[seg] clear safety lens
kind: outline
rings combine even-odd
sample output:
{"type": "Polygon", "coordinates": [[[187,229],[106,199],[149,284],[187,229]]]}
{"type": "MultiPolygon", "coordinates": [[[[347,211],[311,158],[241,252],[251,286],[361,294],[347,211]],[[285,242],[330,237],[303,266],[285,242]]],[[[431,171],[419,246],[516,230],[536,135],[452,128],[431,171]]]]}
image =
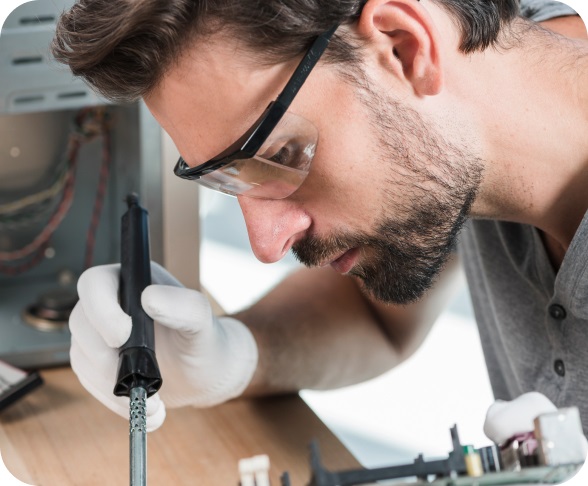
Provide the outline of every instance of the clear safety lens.
{"type": "Polygon", "coordinates": [[[250,197],[273,199],[281,199],[287,197],[299,188],[309,173],[311,162],[315,152],[318,140],[318,131],[310,122],[299,116],[287,112],[261,148],[253,158],[238,159],[223,167],[200,178],[199,182],[208,187],[232,195],[244,195],[250,197]]]}

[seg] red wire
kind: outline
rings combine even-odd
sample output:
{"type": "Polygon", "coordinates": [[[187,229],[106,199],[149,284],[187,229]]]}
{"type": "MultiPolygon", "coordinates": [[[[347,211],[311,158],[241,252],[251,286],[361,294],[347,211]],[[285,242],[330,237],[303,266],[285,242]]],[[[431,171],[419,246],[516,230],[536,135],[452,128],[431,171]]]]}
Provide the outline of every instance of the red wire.
{"type": "Polygon", "coordinates": [[[40,263],[43,259],[51,237],[61,223],[68,212],[73,201],[75,176],[78,155],[81,144],[99,134],[103,134],[102,162],[99,179],[99,183],[90,226],[88,230],[84,265],[86,269],[92,264],[95,240],[95,235],[100,219],[111,165],[110,136],[110,130],[103,110],[96,111],[95,109],[87,108],[80,111],[75,119],[77,131],[70,136],[68,155],[68,161],[69,167],[60,203],[39,235],[30,243],[21,249],[5,252],[0,252],[0,262],[4,261],[11,262],[28,258],[25,263],[5,265],[0,263],[0,273],[15,275],[29,270],[40,263]]]}
{"type": "Polygon", "coordinates": [[[103,159],[100,170],[99,182],[90,225],[88,229],[86,243],[86,249],[84,263],[84,270],[92,266],[94,252],[96,232],[99,224],[105,196],[109,176],[111,161],[111,157],[110,142],[111,144],[110,132],[107,126],[104,126],[102,152],[103,159]]]}
{"type": "Polygon", "coordinates": [[[25,258],[39,250],[40,247],[47,244],[50,238],[62,221],[71,206],[73,199],[74,192],[75,170],[79,148],[81,144],[79,138],[71,138],[68,158],[69,166],[66,182],[64,188],[62,197],[60,202],[47,224],[31,243],[18,250],[10,251],[0,251],[0,261],[11,261],[25,258]]]}
{"type": "Polygon", "coordinates": [[[27,271],[33,268],[39,264],[45,257],[45,252],[48,247],[48,242],[44,242],[41,246],[32,256],[27,262],[17,265],[4,265],[0,263],[0,273],[3,273],[12,276],[18,275],[27,271]]]}

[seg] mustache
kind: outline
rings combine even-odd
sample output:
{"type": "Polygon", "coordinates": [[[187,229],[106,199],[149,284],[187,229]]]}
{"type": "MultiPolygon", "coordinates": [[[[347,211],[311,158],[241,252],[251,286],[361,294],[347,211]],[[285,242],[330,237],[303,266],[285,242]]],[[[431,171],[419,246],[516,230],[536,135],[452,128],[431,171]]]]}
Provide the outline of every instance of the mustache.
{"type": "Polygon", "coordinates": [[[451,214],[449,208],[441,206],[434,211],[415,208],[411,217],[403,221],[387,219],[379,223],[374,234],[356,233],[343,233],[321,237],[309,235],[297,242],[292,248],[292,253],[298,261],[308,267],[316,266],[335,259],[342,253],[350,249],[360,247],[373,249],[377,252],[385,251],[389,258],[399,266],[419,264],[424,264],[444,257],[448,248],[452,250],[455,245],[457,236],[467,217],[476,193],[471,193],[466,196],[463,204],[454,220],[448,219],[446,215],[451,214]]]}
{"type": "Polygon", "coordinates": [[[455,249],[459,233],[466,220],[475,196],[475,191],[471,191],[466,197],[462,206],[452,221],[445,207],[440,211],[415,211],[412,217],[402,222],[386,219],[377,228],[373,236],[362,234],[345,234],[333,235],[323,238],[308,236],[298,242],[292,249],[293,254],[300,262],[309,267],[315,266],[331,261],[349,249],[360,247],[363,256],[349,273],[362,281],[366,291],[380,301],[404,305],[418,300],[434,283],[438,275],[455,249]]]}
{"type": "Polygon", "coordinates": [[[340,234],[321,238],[311,235],[309,235],[296,243],[292,248],[292,253],[298,261],[308,267],[314,267],[335,259],[342,253],[352,248],[369,245],[373,239],[363,235],[340,234]]]}

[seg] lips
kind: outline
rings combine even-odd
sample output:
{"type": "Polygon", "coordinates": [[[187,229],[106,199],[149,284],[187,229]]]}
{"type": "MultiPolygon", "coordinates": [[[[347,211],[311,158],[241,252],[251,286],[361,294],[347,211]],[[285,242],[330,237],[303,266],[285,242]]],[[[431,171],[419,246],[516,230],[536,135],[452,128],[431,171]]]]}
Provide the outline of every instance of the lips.
{"type": "Polygon", "coordinates": [[[352,248],[339,257],[335,260],[330,263],[331,267],[335,269],[338,273],[344,274],[348,273],[354,266],[359,256],[359,248],[352,248]]]}

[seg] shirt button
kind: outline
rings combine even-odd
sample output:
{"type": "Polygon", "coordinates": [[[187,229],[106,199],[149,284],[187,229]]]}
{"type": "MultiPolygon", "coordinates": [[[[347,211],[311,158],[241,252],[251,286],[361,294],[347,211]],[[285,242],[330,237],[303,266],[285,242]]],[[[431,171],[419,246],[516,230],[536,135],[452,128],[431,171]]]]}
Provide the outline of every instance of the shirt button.
{"type": "Polygon", "coordinates": [[[556,373],[557,374],[562,377],[565,376],[565,367],[564,363],[561,359],[557,359],[554,363],[554,369],[556,373]]]}
{"type": "Polygon", "coordinates": [[[553,304],[549,306],[548,311],[551,317],[557,320],[562,320],[566,318],[566,312],[563,306],[562,306],[558,304],[553,304]]]}

